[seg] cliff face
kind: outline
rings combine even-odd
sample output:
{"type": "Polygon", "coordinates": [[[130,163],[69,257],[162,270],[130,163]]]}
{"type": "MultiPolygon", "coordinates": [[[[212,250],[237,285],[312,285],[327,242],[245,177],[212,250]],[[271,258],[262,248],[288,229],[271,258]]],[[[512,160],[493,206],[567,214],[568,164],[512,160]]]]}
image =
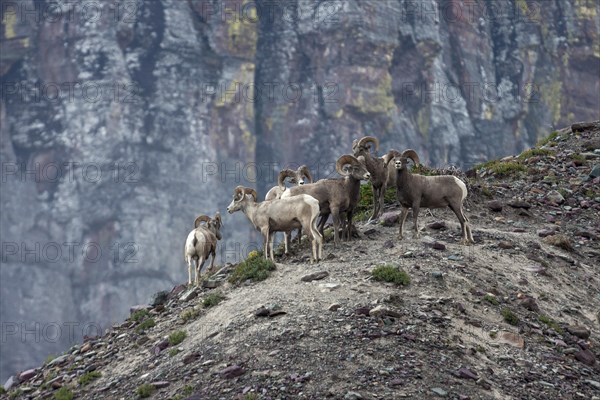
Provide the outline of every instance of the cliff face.
{"type": "MultiPolygon", "coordinates": [[[[25,0],[2,3],[0,121],[2,176],[0,231],[2,246],[1,290],[2,354],[0,377],[40,362],[44,354],[61,352],[69,342],[94,333],[124,316],[130,305],[146,301],[149,295],[185,278],[181,243],[195,215],[225,209],[235,185],[255,181],[261,194],[274,180],[271,172],[289,163],[308,163],[320,178],[329,173],[337,156],[350,151],[351,139],[369,133],[382,139],[382,149],[413,147],[431,164],[458,163],[465,165],[523,150],[551,127],[598,118],[600,49],[597,2],[592,0],[491,2],[451,1],[247,1],[173,1],[55,2],[25,0]]],[[[251,246],[242,216],[227,217],[221,259],[235,261],[251,246]]]]}

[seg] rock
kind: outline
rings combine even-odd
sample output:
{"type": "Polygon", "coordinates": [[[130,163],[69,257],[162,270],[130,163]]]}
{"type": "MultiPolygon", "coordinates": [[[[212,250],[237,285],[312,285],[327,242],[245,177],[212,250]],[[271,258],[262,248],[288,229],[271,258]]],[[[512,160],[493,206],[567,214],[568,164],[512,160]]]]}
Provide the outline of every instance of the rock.
{"type": "Polygon", "coordinates": [[[89,342],[87,342],[83,344],[80,349],[80,353],[82,354],[86,353],[92,349],[92,344],[89,342]]]}
{"type": "Polygon", "coordinates": [[[195,361],[201,357],[201,354],[197,352],[194,352],[185,356],[184,357],[182,361],[184,365],[186,365],[191,363],[195,361]]]}
{"type": "Polygon", "coordinates": [[[217,287],[221,284],[222,281],[217,280],[213,279],[207,279],[202,282],[202,287],[204,288],[213,289],[217,287]]]}
{"type": "Polygon", "coordinates": [[[36,375],[37,371],[36,369],[31,369],[24,371],[19,374],[19,381],[22,382],[26,381],[30,379],[36,375]]]}
{"type": "Polygon", "coordinates": [[[376,233],[378,233],[378,232],[375,228],[371,228],[369,229],[364,231],[363,233],[366,235],[372,235],[376,233]]]}
{"type": "Polygon", "coordinates": [[[197,289],[196,287],[192,287],[182,293],[180,297],[180,301],[182,302],[186,302],[191,300],[197,297],[198,295],[197,289]]]}
{"type": "Polygon", "coordinates": [[[506,241],[501,241],[498,243],[498,247],[502,249],[510,249],[514,248],[514,244],[512,242],[506,241]]]}
{"type": "Polygon", "coordinates": [[[442,251],[446,249],[446,247],[443,243],[435,241],[431,246],[432,248],[436,250],[440,250],[442,251]]]}
{"type": "Polygon", "coordinates": [[[266,308],[263,306],[261,306],[261,307],[254,311],[254,315],[258,317],[268,317],[270,313],[270,311],[266,308]]]}
{"type": "Polygon", "coordinates": [[[545,237],[553,235],[557,232],[556,231],[551,229],[540,229],[542,230],[538,230],[537,233],[539,237],[545,237]]]}
{"type": "Polygon", "coordinates": [[[498,212],[502,211],[503,207],[503,203],[498,200],[494,200],[487,202],[486,205],[490,210],[494,212],[498,212]]]}
{"type": "Polygon", "coordinates": [[[600,177],[600,165],[596,165],[591,171],[589,175],[591,178],[595,178],[600,177]]]}
{"type": "Polygon", "coordinates": [[[436,221],[427,225],[428,228],[437,230],[446,228],[446,223],[443,221],[436,221]]]}
{"type": "Polygon", "coordinates": [[[386,240],[382,246],[382,249],[389,249],[394,247],[394,242],[391,240],[386,240]]]}
{"type": "Polygon", "coordinates": [[[531,208],[531,204],[523,200],[513,199],[514,200],[510,200],[507,204],[512,207],[514,208],[518,208],[527,209],[531,208]]]}
{"type": "Polygon", "coordinates": [[[383,226],[390,227],[396,224],[399,220],[400,212],[385,212],[380,218],[380,222],[383,226]]]}
{"type": "Polygon", "coordinates": [[[582,339],[588,339],[590,336],[591,332],[586,327],[579,325],[570,325],[566,327],[567,331],[573,335],[582,339]]]}
{"type": "Polygon", "coordinates": [[[12,388],[15,383],[15,378],[14,376],[10,376],[7,380],[3,386],[6,391],[8,391],[12,388]]]}
{"type": "Polygon", "coordinates": [[[321,280],[329,276],[329,273],[326,271],[321,271],[313,273],[303,276],[300,281],[306,282],[310,282],[316,280],[321,280]]]}
{"type": "Polygon", "coordinates": [[[575,358],[579,361],[587,365],[591,366],[595,364],[596,360],[596,358],[594,354],[589,350],[580,350],[579,352],[575,353],[575,358]]]}
{"type": "Polygon", "coordinates": [[[515,347],[522,348],[524,347],[524,340],[522,336],[517,333],[505,331],[503,331],[498,334],[497,338],[498,342],[508,344],[515,347]]]}
{"type": "Polygon", "coordinates": [[[232,365],[220,371],[219,374],[222,378],[226,379],[230,379],[243,375],[246,371],[241,367],[237,365],[232,365]]]}
{"type": "Polygon", "coordinates": [[[167,387],[170,385],[170,382],[166,381],[155,381],[157,382],[152,382],[151,385],[155,387],[157,389],[159,389],[167,387]]]}
{"type": "Polygon", "coordinates": [[[151,303],[152,307],[156,307],[160,305],[163,305],[168,301],[169,297],[169,292],[167,291],[160,291],[154,295],[151,303]]]}
{"type": "Polygon", "coordinates": [[[321,287],[323,292],[330,291],[332,291],[340,287],[340,284],[338,283],[323,283],[318,286],[321,287]]]}
{"type": "Polygon", "coordinates": [[[587,379],[583,381],[585,382],[596,388],[600,390],[600,382],[593,380],[587,379]]]}
{"type": "Polygon", "coordinates": [[[187,286],[188,285],[182,284],[181,284],[173,287],[173,288],[169,294],[169,299],[175,298],[176,297],[181,293],[186,290],[187,286]]]}
{"type": "Polygon", "coordinates": [[[360,393],[352,391],[349,391],[345,394],[344,399],[345,400],[358,400],[363,399],[363,397],[360,393]]]}
{"type": "Polygon", "coordinates": [[[152,307],[150,305],[144,304],[142,305],[135,305],[131,307],[130,308],[130,315],[131,315],[138,311],[143,310],[148,310],[152,307]]]}
{"type": "Polygon", "coordinates": [[[441,388],[437,387],[433,388],[430,390],[435,393],[437,395],[441,397],[445,397],[447,396],[447,392],[441,388]]]}
{"type": "Polygon", "coordinates": [[[477,374],[476,374],[469,369],[464,367],[456,371],[455,375],[460,378],[464,379],[468,379],[477,380],[478,378],[477,374]]]}
{"type": "Polygon", "coordinates": [[[370,308],[366,307],[361,307],[354,310],[354,313],[358,315],[362,315],[369,316],[370,310],[370,308]]]}
{"type": "Polygon", "coordinates": [[[438,279],[443,279],[443,273],[440,271],[432,271],[431,274],[433,278],[438,279]]]}
{"type": "Polygon", "coordinates": [[[369,315],[375,317],[379,317],[388,316],[396,318],[400,317],[400,315],[398,312],[391,309],[383,305],[379,305],[369,311],[369,315]]]}
{"type": "Polygon", "coordinates": [[[334,303],[332,304],[328,307],[329,312],[330,311],[336,311],[342,306],[338,303],[334,303]]]}
{"type": "Polygon", "coordinates": [[[520,301],[520,305],[528,310],[536,312],[540,310],[534,298],[530,297],[526,297],[520,301]]]}
{"type": "Polygon", "coordinates": [[[62,364],[62,363],[68,359],[69,355],[70,354],[64,354],[54,359],[48,363],[48,366],[53,366],[62,364]]]}
{"type": "Polygon", "coordinates": [[[546,199],[552,203],[557,204],[562,204],[565,200],[561,193],[555,190],[551,190],[553,191],[548,192],[546,196],[546,199]]]}

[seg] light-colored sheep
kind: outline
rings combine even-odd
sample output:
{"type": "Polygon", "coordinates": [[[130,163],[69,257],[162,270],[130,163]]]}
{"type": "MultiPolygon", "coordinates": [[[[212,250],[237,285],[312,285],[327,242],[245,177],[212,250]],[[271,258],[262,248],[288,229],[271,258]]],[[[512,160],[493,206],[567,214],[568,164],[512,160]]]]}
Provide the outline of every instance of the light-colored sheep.
{"type": "Polygon", "coordinates": [[[362,138],[354,140],[352,144],[353,155],[360,160],[364,160],[364,164],[371,175],[371,182],[374,202],[372,214],[368,221],[368,223],[378,218],[383,212],[385,190],[387,189],[388,171],[383,159],[373,155],[371,151],[373,147],[376,152],[379,148],[379,140],[371,136],[366,136],[362,138]]]}
{"type": "Polygon", "coordinates": [[[241,210],[255,227],[263,236],[265,257],[274,261],[273,242],[274,232],[288,231],[302,227],[312,241],[311,262],[315,262],[322,258],[322,249],[323,239],[317,228],[317,218],[319,214],[319,201],[308,195],[301,195],[288,198],[282,198],[256,203],[257,195],[254,189],[239,186],[235,188],[233,199],[227,209],[231,213],[241,210]]]}
{"type": "Polygon", "coordinates": [[[385,157],[386,166],[393,160],[397,172],[396,183],[398,201],[403,208],[400,218],[399,235],[401,240],[403,236],[403,226],[410,207],[413,212],[414,228],[417,239],[420,235],[418,227],[418,216],[420,208],[438,208],[449,207],[456,215],[461,225],[462,237],[461,243],[465,244],[474,243],[469,222],[463,211],[463,202],[466,198],[468,193],[465,183],[453,175],[431,176],[425,176],[411,173],[408,169],[408,160],[410,159],[418,166],[419,158],[415,150],[407,149],[399,157],[390,151],[385,157]]]}
{"type": "Polygon", "coordinates": [[[194,223],[195,229],[190,232],[187,237],[184,248],[184,258],[188,266],[188,284],[192,286],[192,268],[195,262],[195,284],[199,286],[200,280],[200,273],[208,257],[212,256],[210,265],[210,269],[213,269],[216,253],[217,241],[222,239],[220,231],[222,224],[220,213],[218,211],[212,219],[204,214],[197,217],[194,223]]]}

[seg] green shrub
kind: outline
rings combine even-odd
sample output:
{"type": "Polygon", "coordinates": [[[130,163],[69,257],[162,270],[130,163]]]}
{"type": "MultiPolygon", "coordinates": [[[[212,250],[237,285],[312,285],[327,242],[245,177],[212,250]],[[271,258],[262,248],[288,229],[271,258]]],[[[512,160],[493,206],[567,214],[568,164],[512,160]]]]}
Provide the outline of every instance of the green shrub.
{"type": "Polygon", "coordinates": [[[74,397],[72,391],[67,388],[63,386],[58,390],[54,393],[54,400],[73,400],[74,397]]]}
{"type": "Polygon", "coordinates": [[[537,143],[537,147],[541,147],[548,144],[553,145],[556,138],[558,137],[559,133],[558,131],[554,131],[548,136],[539,140],[537,143]]]}
{"type": "Polygon", "coordinates": [[[97,371],[90,371],[92,372],[88,372],[83,375],[79,377],[78,381],[79,385],[84,386],[85,386],[91,383],[92,381],[101,377],[101,373],[97,371]]]}
{"type": "Polygon", "coordinates": [[[519,319],[517,315],[512,312],[509,308],[503,308],[501,311],[504,321],[514,326],[518,325],[519,321],[519,319]]]}
{"type": "Polygon", "coordinates": [[[191,385],[187,385],[183,387],[182,393],[184,396],[188,396],[192,395],[194,390],[192,386],[191,385]]]}
{"type": "Polygon", "coordinates": [[[477,166],[476,169],[484,168],[490,171],[495,175],[499,177],[507,177],[521,172],[525,172],[527,168],[523,165],[518,162],[513,161],[503,162],[499,160],[493,160],[477,166]]]}
{"type": "Polygon", "coordinates": [[[178,345],[183,342],[183,340],[187,337],[187,333],[185,331],[179,330],[174,332],[169,335],[168,340],[170,346],[174,346],[178,345]]]}
{"type": "Polygon", "coordinates": [[[136,390],[137,395],[141,398],[146,398],[151,396],[156,390],[156,389],[153,385],[149,384],[141,384],[136,390]]]}
{"type": "Polygon", "coordinates": [[[140,333],[146,331],[146,330],[155,326],[155,322],[154,319],[150,318],[145,320],[136,327],[136,332],[140,333]]]}
{"type": "Polygon", "coordinates": [[[264,258],[258,252],[256,256],[252,256],[237,265],[229,278],[229,282],[235,284],[239,284],[249,279],[255,282],[262,281],[268,278],[271,272],[276,268],[273,262],[264,258]]]}
{"type": "Polygon", "coordinates": [[[171,348],[169,351],[169,356],[172,357],[176,356],[179,352],[180,351],[176,348],[171,348]]]}
{"type": "Polygon", "coordinates": [[[498,305],[499,303],[499,302],[496,296],[493,295],[488,293],[484,296],[484,300],[493,305],[498,305]]]}
{"type": "Polygon", "coordinates": [[[205,308],[209,308],[214,306],[220,303],[225,298],[220,292],[216,292],[208,295],[203,299],[202,303],[205,308]]]}
{"type": "Polygon", "coordinates": [[[0,385],[0,395],[3,394],[7,393],[6,392],[6,391],[2,385],[0,385]]]}
{"type": "Polygon", "coordinates": [[[186,323],[191,320],[197,318],[200,313],[199,309],[193,308],[189,308],[191,309],[184,310],[181,314],[180,316],[184,323],[186,323]]]}
{"type": "Polygon", "coordinates": [[[140,322],[145,319],[151,316],[148,310],[144,309],[141,309],[136,311],[131,315],[130,319],[136,322],[140,322]]]}
{"type": "Polygon", "coordinates": [[[547,326],[552,329],[556,332],[562,335],[563,331],[563,330],[559,324],[554,320],[548,316],[542,314],[538,316],[538,320],[543,323],[547,326]]]}
{"type": "Polygon", "coordinates": [[[533,148],[528,150],[527,150],[520,154],[518,157],[519,160],[526,160],[532,157],[537,156],[545,156],[550,155],[555,153],[553,151],[548,149],[533,148]]]}
{"type": "Polygon", "coordinates": [[[407,286],[410,282],[410,277],[406,272],[401,270],[397,267],[392,265],[380,265],[373,269],[372,274],[374,280],[381,281],[390,282],[399,285],[407,286]]]}

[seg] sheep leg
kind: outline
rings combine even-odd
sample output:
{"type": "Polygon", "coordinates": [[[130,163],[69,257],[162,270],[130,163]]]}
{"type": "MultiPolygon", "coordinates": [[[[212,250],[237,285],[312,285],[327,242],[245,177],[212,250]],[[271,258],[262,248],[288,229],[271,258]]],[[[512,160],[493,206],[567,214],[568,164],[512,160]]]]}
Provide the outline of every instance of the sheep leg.
{"type": "Polygon", "coordinates": [[[460,243],[466,245],[471,244],[469,243],[474,243],[468,223],[466,217],[465,217],[461,207],[454,206],[449,204],[449,207],[455,214],[460,222],[461,228],[462,239],[460,243]]]}
{"type": "Polygon", "coordinates": [[[301,243],[302,233],[302,227],[298,229],[297,237],[298,241],[298,245],[302,244],[301,243]]]}
{"type": "Polygon", "coordinates": [[[206,258],[203,256],[201,256],[197,261],[196,267],[196,271],[195,282],[196,286],[199,286],[200,282],[200,274],[201,270],[204,265],[206,258]]]}
{"type": "Polygon", "coordinates": [[[323,236],[319,233],[317,225],[317,216],[314,216],[310,224],[309,229],[307,233],[311,235],[313,240],[313,246],[317,245],[316,257],[317,261],[322,259],[323,236]]]}
{"type": "Polygon", "coordinates": [[[338,246],[340,243],[340,239],[338,230],[339,230],[341,223],[341,219],[339,213],[339,209],[331,209],[332,219],[333,217],[334,233],[334,247],[338,246]]]}
{"type": "Polygon", "coordinates": [[[273,262],[275,261],[274,256],[274,233],[269,235],[269,244],[270,258],[273,262]]]}
{"type": "Polygon", "coordinates": [[[209,268],[210,271],[213,271],[215,259],[216,257],[216,252],[214,248],[213,251],[211,253],[211,260],[209,268]]]}
{"type": "Polygon", "coordinates": [[[188,266],[188,285],[191,286],[192,284],[192,265],[193,261],[192,257],[186,257],[186,259],[188,266]]]}
{"type": "Polygon", "coordinates": [[[263,250],[265,259],[269,260],[269,232],[267,227],[266,231],[264,228],[262,231],[264,242],[263,250]]]}
{"type": "Polygon", "coordinates": [[[402,210],[399,220],[399,239],[403,239],[403,226],[407,217],[409,209],[407,207],[403,207],[402,210]]]}
{"type": "Polygon", "coordinates": [[[413,216],[414,228],[415,234],[415,238],[420,238],[420,234],[418,224],[418,216],[420,208],[420,204],[413,204],[412,208],[413,216]]]}
{"type": "Polygon", "coordinates": [[[288,248],[289,250],[291,232],[284,232],[284,236],[285,252],[286,256],[289,252],[288,248]]]}
{"type": "Polygon", "coordinates": [[[352,230],[353,224],[352,226],[353,212],[351,211],[349,211],[346,213],[347,221],[346,240],[349,241],[351,240],[352,234],[352,230]]]}
{"type": "Polygon", "coordinates": [[[324,237],[324,227],[329,216],[328,212],[327,214],[320,215],[320,219],[318,224],[319,226],[319,230],[322,236],[324,237]]]}

